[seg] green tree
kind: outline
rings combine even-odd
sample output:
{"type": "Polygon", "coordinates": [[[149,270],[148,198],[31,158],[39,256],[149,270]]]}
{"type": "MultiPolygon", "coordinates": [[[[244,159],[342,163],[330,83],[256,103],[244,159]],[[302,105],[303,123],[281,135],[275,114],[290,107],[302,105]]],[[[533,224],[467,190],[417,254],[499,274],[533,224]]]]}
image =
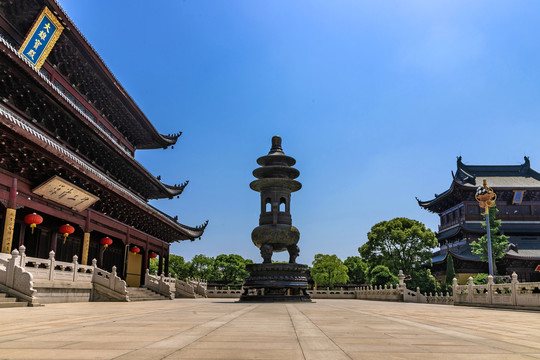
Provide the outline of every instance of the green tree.
{"type": "Polygon", "coordinates": [[[156,273],[158,271],[159,267],[159,263],[157,258],[150,258],[149,261],[149,273],[152,275],[156,273]]]}
{"type": "Polygon", "coordinates": [[[430,261],[432,254],[432,249],[437,246],[437,241],[435,235],[431,230],[426,228],[424,224],[416,220],[401,217],[375,224],[367,235],[368,241],[362,246],[358,250],[361,256],[367,263],[369,268],[373,269],[378,265],[383,265],[387,266],[392,274],[397,274],[399,270],[403,270],[407,274],[411,274],[413,269],[413,263],[415,269],[420,269],[423,264],[430,261]]]}
{"type": "Polygon", "coordinates": [[[174,275],[179,278],[183,278],[187,277],[189,270],[187,267],[187,264],[182,256],[171,254],[169,256],[169,264],[168,268],[169,274],[174,275]]]}
{"type": "Polygon", "coordinates": [[[192,260],[188,264],[188,276],[211,281],[219,280],[220,276],[218,271],[216,271],[215,264],[215,259],[212,257],[208,257],[202,254],[194,256],[192,260]]]}
{"type": "MultiPolygon", "coordinates": [[[[174,275],[178,277],[186,277],[189,271],[186,267],[186,264],[183,257],[178,255],[170,254],[169,257],[169,262],[168,271],[169,275],[174,275]]],[[[149,267],[149,271],[151,275],[158,271],[159,267],[159,258],[150,258],[149,267]]]]}
{"type": "MultiPolygon", "coordinates": [[[[442,289],[441,285],[431,273],[430,269],[425,268],[416,269],[412,275],[411,279],[407,283],[407,288],[414,290],[419,287],[421,293],[431,293],[440,292],[442,289]]],[[[449,291],[449,289],[445,291],[449,291]]]]}
{"type": "Polygon", "coordinates": [[[367,282],[367,278],[366,274],[367,268],[367,264],[358,256],[349,256],[344,262],[344,264],[348,269],[347,273],[349,277],[349,281],[356,284],[363,284],[367,282]]]}
{"type": "MultiPolygon", "coordinates": [[[[495,218],[500,211],[494,206],[494,207],[489,208],[490,232],[491,238],[494,273],[495,275],[497,273],[496,264],[496,260],[503,258],[509,245],[508,238],[510,237],[499,234],[499,229],[502,221],[495,218]]],[[[488,262],[488,247],[487,234],[481,237],[476,241],[470,242],[472,253],[476,254],[483,262],[488,262]]],[[[486,222],[482,222],[482,226],[487,232],[487,227],[486,222]]]]}
{"type": "Polygon", "coordinates": [[[311,276],[316,283],[323,286],[333,287],[335,284],[348,282],[349,278],[347,274],[347,268],[341,260],[336,255],[316,254],[313,263],[312,261],[313,266],[311,269],[311,276]]]}
{"type": "Polygon", "coordinates": [[[453,280],[456,275],[452,254],[451,256],[449,253],[446,259],[447,263],[446,264],[446,271],[445,286],[447,289],[452,286],[453,280]]]}
{"type": "Polygon", "coordinates": [[[246,264],[251,264],[254,262],[252,260],[246,259],[239,255],[233,254],[228,255],[223,254],[216,256],[214,265],[216,269],[220,276],[220,280],[226,281],[232,285],[236,285],[241,284],[244,278],[249,275],[246,269],[246,264]]]}
{"type": "Polygon", "coordinates": [[[381,286],[388,285],[386,286],[395,285],[400,281],[394,274],[392,274],[389,268],[383,265],[377,265],[371,270],[370,275],[371,281],[371,285],[376,286],[381,286]]]}

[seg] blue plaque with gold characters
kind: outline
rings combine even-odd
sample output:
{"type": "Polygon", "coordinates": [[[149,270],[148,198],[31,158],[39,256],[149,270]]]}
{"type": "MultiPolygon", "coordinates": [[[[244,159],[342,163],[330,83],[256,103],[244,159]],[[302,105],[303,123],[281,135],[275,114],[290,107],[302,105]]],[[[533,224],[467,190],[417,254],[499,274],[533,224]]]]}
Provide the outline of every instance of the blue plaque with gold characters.
{"type": "Polygon", "coordinates": [[[18,52],[23,55],[39,70],[45,61],[64,28],[51,11],[46,6],[37,18],[18,52]]]}

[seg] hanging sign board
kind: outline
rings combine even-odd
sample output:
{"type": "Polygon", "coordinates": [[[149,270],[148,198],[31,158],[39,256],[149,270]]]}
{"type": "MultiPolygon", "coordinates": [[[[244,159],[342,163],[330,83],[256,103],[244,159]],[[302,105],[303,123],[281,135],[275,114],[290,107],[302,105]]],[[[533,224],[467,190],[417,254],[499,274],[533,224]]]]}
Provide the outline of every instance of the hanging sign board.
{"type": "Polygon", "coordinates": [[[40,195],[47,199],[51,200],[79,212],[84,210],[99,200],[99,197],[92,194],[57,176],[55,176],[31,191],[35,194],[40,195]]]}
{"type": "Polygon", "coordinates": [[[18,52],[23,55],[39,70],[58,39],[64,28],[59,21],[49,9],[45,7],[37,18],[18,52]]]}

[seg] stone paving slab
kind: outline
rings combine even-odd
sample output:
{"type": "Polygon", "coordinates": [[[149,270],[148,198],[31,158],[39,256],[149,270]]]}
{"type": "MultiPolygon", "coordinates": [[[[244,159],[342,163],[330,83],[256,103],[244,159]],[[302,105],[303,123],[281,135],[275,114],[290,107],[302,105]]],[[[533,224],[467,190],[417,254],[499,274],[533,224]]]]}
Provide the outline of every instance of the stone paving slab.
{"type": "Polygon", "coordinates": [[[540,312],[535,312],[422,304],[398,303],[352,300],[319,300],[315,303],[284,303],[278,304],[236,303],[234,299],[180,299],[172,301],[156,301],[125,303],[89,303],[51,304],[43,307],[0,309],[0,359],[146,359],[319,359],[330,360],[353,359],[540,359],[540,312]]]}

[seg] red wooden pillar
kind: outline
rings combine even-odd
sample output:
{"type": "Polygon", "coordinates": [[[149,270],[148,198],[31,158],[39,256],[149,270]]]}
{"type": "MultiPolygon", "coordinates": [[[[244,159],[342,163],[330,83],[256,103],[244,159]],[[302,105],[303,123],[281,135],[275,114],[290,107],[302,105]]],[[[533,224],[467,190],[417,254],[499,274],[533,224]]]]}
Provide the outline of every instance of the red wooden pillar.
{"type": "Polygon", "coordinates": [[[164,251],[165,271],[165,276],[169,277],[169,247],[168,245],[165,251],[164,251]]]}
{"type": "Polygon", "coordinates": [[[158,275],[161,275],[163,272],[163,255],[164,253],[163,244],[162,242],[161,250],[159,254],[159,262],[158,271],[158,275]]]}
{"type": "Polygon", "coordinates": [[[144,252],[142,253],[141,270],[141,278],[140,282],[141,286],[144,285],[144,280],[146,272],[146,271],[149,267],[148,246],[149,248],[149,238],[150,237],[146,236],[146,244],[144,252]]]}
{"type": "Polygon", "coordinates": [[[50,240],[50,249],[56,253],[57,251],[57,244],[58,234],[59,234],[57,230],[53,230],[51,233],[50,240]]]}
{"type": "Polygon", "coordinates": [[[21,226],[19,237],[19,248],[24,245],[24,240],[25,236],[26,226],[21,226]]]}

